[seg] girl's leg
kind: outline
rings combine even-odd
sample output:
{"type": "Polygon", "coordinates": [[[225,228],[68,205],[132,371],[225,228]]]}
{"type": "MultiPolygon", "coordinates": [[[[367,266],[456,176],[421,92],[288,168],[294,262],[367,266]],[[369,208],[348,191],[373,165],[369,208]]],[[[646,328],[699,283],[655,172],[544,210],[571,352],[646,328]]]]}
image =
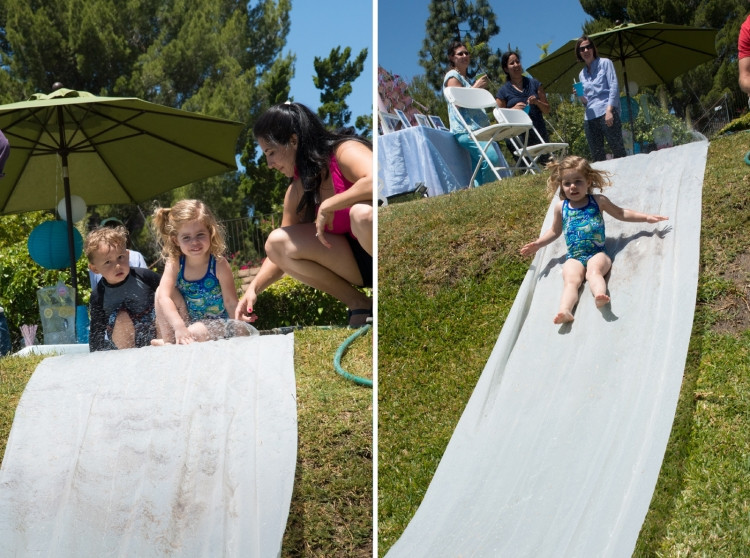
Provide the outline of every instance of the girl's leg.
{"type": "Polygon", "coordinates": [[[271,232],[266,243],[266,252],[268,257],[287,274],[312,287],[332,295],[352,310],[372,308],[372,300],[353,285],[361,285],[363,280],[347,240],[344,236],[329,233],[325,235],[332,248],[326,248],[315,236],[315,223],[293,225],[277,229],[271,232]]]}
{"type": "Polygon", "coordinates": [[[554,317],[553,322],[557,324],[570,322],[574,320],[572,309],[578,301],[578,291],[584,279],[585,273],[585,268],[579,261],[572,259],[568,259],[563,266],[563,279],[564,283],[559,312],[554,317]]]}
{"type": "Polygon", "coordinates": [[[360,244],[368,254],[373,255],[373,208],[371,204],[363,203],[358,203],[351,207],[350,212],[350,219],[352,231],[360,244]]]}
{"type": "Polygon", "coordinates": [[[606,253],[602,252],[592,257],[587,263],[586,276],[591,292],[595,298],[596,306],[599,308],[610,302],[610,298],[606,293],[607,286],[604,276],[608,273],[611,268],[611,260],[606,253]]]}
{"type": "MultiPolygon", "coordinates": [[[[193,336],[194,340],[198,342],[203,342],[214,339],[214,340],[222,337],[217,332],[213,332],[209,331],[208,327],[202,322],[194,322],[188,326],[188,329],[193,336]]],[[[219,323],[217,320],[217,325],[219,323]]]]}

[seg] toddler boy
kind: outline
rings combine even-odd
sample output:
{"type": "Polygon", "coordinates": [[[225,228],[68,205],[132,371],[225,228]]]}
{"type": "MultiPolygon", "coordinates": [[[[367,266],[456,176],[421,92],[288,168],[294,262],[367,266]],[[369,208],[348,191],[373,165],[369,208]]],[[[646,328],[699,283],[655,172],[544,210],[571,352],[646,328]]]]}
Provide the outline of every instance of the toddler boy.
{"type": "Polygon", "coordinates": [[[127,230],[122,226],[112,227],[100,227],[90,232],[87,236],[84,247],[91,271],[100,274],[102,278],[92,290],[89,306],[90,314],[89,346],[91,351],[109,350],[148,346],[152,340],[157,338],[155,317],[154,296],[160,281],[160,275],[148,269],[130,267],[127,245],[127,230]]]}

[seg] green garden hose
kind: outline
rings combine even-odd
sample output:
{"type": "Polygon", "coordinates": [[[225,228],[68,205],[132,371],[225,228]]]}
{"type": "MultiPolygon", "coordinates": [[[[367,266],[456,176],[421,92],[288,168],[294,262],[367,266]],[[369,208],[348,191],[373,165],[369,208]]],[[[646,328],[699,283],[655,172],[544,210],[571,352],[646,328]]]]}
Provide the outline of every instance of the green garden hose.
{"type": "Polygon", "coordinates": [[[372,380],[353,375],[344,370],[341,365],[341,358],[351,343],[357,338],[371,329],[371,325],[367,324],[359,328],[343,342],[336,352],[334,359],[334,366],[337,373],[343,377],[356,383],[363,386],[372,387],[372,380]]]}
{"type": "Polygon", "coordinates": [[[744,160],[746,164],[750,165],[750,151],[748,151],[745,156],[744,160]]]}

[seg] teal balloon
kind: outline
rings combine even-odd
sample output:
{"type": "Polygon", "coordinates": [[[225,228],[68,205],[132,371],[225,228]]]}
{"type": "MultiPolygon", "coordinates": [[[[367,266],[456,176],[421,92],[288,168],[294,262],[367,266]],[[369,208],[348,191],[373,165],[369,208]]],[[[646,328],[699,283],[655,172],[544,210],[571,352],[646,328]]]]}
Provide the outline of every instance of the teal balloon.
{"type": "MultiPolygon", "coordinates": [[[[39,265],[48,269],[62,269],[69,268],[71,263],[68,248],[67,221],[56,220],[44,222],[31,231],[27,244],[29,255],[39,265]]],[[[73,233],[75,260],[79,258],[82,252],[83,240],[78,230],[74,228],[73,233]]]]}

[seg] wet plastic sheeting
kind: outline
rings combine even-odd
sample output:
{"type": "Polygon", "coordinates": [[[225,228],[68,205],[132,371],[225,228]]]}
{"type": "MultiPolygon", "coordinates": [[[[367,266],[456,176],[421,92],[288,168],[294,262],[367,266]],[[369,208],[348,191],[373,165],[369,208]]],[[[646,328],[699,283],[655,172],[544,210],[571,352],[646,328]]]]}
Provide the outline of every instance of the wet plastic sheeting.
{"type": "MultiPolygon", "coordinates": [[[[612,304],[598,311],[586,285],[572,325],[553,325],[562,289],[561,265],[565,251],[562,237],[536,255],[491,355],[415,517],[388,554],[388,558],[415,557],[630,557],[649,505],[671,429],[682,378],[692,324],[698,275],[701,193],[708,143],[701,142],[598,164],[614,173],[614,186],[603,193],[619,206],[668,216],[671,220],[654,225],[619,222],[605,215],[609,252],[614,258],[609,287],[612,304]]],[[[551,205],[543,229],[551,225],[551,205]]]]}
{"type": "Polygon", "coordinates": [[[80,557],[85,556],[151,557],[156,556],[202,557],[233,556],[266,558],[279,555],[290,505],[296,461],[297,429],[292,335],[239,338],[180,346],[153,347],[46,358],[37,368],[20,400],[0,473],[0,556],[80,557]]]}

